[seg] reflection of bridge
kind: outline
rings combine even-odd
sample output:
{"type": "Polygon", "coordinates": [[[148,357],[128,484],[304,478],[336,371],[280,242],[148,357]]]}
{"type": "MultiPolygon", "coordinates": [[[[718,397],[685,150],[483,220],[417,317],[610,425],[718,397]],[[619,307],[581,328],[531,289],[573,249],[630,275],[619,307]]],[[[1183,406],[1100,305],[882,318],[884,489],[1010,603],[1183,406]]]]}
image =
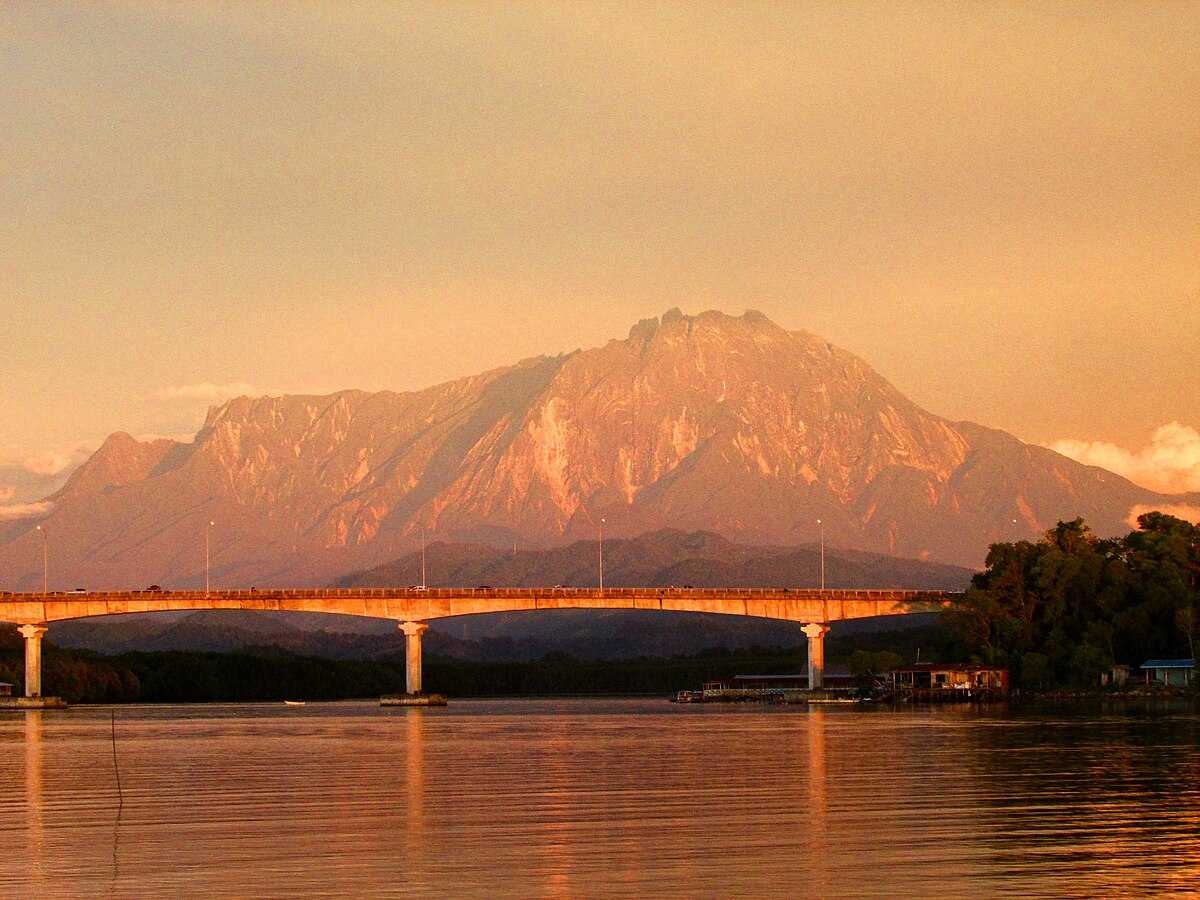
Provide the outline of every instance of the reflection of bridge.
{"type": "Polygon", "coordinates": [[[23,623],[19,629],[25,640],[25,696],[36,697],[41,695],[41,638],[47,632],[46,623],[71,619],[146,612],[210,609],[269,610],[344,614],[397,620],[406,636],[407,688],[410,694],[421,692],[421,634],[427,627],[423,620],[473,614],[542,609],[645,609],[738,615],[803,622],[802,632],[809,638],[809,687],[821,687],[823,671],[823,641],[830,621],[933,611],[945,605],[948,595],[940,591],[885,590],[810,590],[710,588],[617,588],[613,589],[437,588],[433,589],[377,589],[177,591],[0,594],[0,621],[23,623]]]}

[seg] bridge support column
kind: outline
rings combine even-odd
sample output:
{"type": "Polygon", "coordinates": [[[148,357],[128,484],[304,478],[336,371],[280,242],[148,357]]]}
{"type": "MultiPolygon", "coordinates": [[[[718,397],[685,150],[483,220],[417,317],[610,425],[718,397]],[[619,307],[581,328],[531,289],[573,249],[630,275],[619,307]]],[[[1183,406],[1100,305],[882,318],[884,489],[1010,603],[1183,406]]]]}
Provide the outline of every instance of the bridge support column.
{"type": "Polygon", "coordinates": [[[819,623],[810,623],[803,626],[801,630],[808,637],[808,682],[810,690],[822,688],[823,684],[824,658],[824,637],[830,630],[829,626],[819,623]]]}
{"type": "Polygon", "coordinates": [[[40,625],[22,625],[17,629],[24,639],[25,671],[25,697],[41,697],[41,644],[42,638],[47,632],[47,628],[40,625]]]}
{"type": "Polygon", "coordinates": [[[406,693],[411,694],[420,694],[422,690],[422,658],[421,635],[428,628],[427,624],[416,622],[407,622],[399,624],[400,630],[406,635],[406,693]]]}

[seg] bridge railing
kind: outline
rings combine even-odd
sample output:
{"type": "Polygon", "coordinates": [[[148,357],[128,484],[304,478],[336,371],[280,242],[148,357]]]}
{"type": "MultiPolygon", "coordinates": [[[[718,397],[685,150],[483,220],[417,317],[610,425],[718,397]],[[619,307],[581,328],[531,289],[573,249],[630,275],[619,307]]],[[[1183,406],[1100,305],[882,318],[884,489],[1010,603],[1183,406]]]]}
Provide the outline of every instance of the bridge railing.
{"type": "Polygon", "coordinates": [[[153,591],[149,590],[111,591],[0,592],[0,600],[81,600],[125,597],[146,599],[253,598],[337,599],[352,598],[422,598],[441,599],[467,596],[479,598],[523,598],[536,597],[623,598],[676,595],[700,598],[756,597],[843,600],[876,600],[950,597],[956,593],[939,590],[904,589],[735,588],[649,587],[611,587],[497,588],[481,586],[477,587],[399,588],[331,588],[313,589],[245,588],[222,590],[153,591]]]}

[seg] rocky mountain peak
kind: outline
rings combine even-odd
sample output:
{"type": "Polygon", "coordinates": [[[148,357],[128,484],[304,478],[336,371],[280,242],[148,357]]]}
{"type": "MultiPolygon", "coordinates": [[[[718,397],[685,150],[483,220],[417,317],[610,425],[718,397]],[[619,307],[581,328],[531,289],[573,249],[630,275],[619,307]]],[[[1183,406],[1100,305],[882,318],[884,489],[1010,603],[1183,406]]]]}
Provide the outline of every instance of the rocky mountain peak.
{"type": "MultiPolygon", "coordinates": [[[[325,396],[239,397],[211,408],[194,442],[146,441],[115,433],[54,498],[55,533],[64,536],[61,571],[90,586],[199,583],[196,537],[209,520],[222,522],[214,553],[223,584],[322,584],[335,574],[387,559],[427,538],[496,545],[548,546],[596,539],[603,518],[605,536],[628,537],[664,528],[714,532],[740,541],[793,544],[825,539],[842,546],[966,564],[981,563],[990,541],[1032,536],[1058,519],[1084,516],[1100,534],[1121,531],[1134,504],[1152,505],[1164,499],[1121,479],[977,425],[949,422],[913,404],[859,357],[807,332],[786,330],[753,309],[735,317],[713,310],[690,316],[673,309],[635,324],[625,339],[565,355],[537,358],[409,393],[345,391],[325,396]]],[[[0,566],[35,577],[15,525],[0,537],[0,566]]]]}
{"type": "Polygon", "coordinates": [[[50,498],[55,501],[106,492],[121,486],[144,479],[159,465],[171,450],[180,445],[169,439],[139,441],[125,432],[114,432],[80,468],[76,470],[61,489],[50,498]]]}

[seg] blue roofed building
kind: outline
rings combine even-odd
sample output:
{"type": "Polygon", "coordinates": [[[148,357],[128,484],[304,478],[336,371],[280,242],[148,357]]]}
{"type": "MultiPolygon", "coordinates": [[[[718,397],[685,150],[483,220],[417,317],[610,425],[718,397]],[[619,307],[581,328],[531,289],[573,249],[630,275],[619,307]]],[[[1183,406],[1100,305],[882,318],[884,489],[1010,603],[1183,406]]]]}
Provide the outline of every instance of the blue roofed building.
{"type": "Polygon", "coordinates": [[[1147,685],[1156,684],[1165,686],[1186,687],[1192,683],[1195,659],[1176,659],[1174,660],[1149,660],[1142,664],[1141,668],[1145,673],[1145,681],[1147,685]]]}

